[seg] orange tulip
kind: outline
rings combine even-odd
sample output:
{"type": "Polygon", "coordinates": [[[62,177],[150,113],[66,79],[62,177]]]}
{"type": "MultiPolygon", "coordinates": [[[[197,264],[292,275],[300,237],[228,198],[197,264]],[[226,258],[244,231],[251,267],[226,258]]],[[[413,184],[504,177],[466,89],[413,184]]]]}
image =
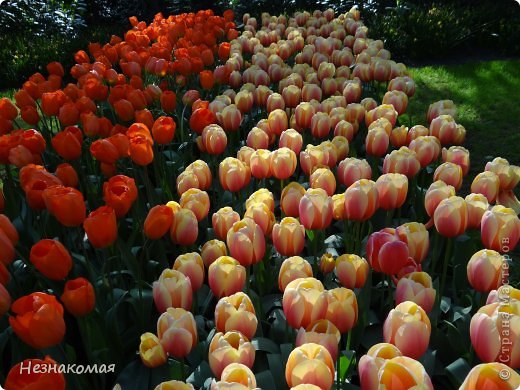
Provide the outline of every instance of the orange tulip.
{"type": "Polygon", "coordinates": [[[115,111],[119,119],[125,122],[128,122],[134,119],[135,115],[134,108],[131,102],[125,99],[121,99],[116,101],[113,105],[115,111]]]}
{"type": "Polygon", "coordinates": [[[75,160],[81,156],[83,136],[81,131],[78,127],[70,126],[58,133],[52,138],[51,142],[53,147],[60,156],[61,157],[67,160],[75,160]]]}
{"type": "Polygon", "coordinates": [[[93,286],[87,279],[81,277],[66,282],[63,293],[60,298],[68,312],[77,317],[80,317],[88,314],[95,308],[95,294],[93,286]]]}
{"type": "Polygon", "coordinates": [[[39,359],[26,359],[12,367],[8,374],[4,385],[5,389],[45,389],[66,390],[66,385],[64,374],[59,371],[59,365],[47,355],[43,360],[39,359]],[[38,367],[38,372],[36,371],[36,367],[38,367]]]}
{"type": "Polygon", "coordinates": [[[116,241],[118,233],[116,215],[114,209],[109,206],[102,206],[91,212],[85,220],[83,224],[84,229],[90,242],[94,248],[105,248],[111,245],[116,241]]]}
{"type": "Polygon", "coordinates": [[[134,179],[123,175],[117,175],[112,177],[106,182],[103,185],[103,199],[107,205],[112,207],[115,210],[117,218],[121,218],[127,214],[130,208],[137,198],[138,194],[134,179]]]}
{"type": "Polygon", "coordinates": [[[214,81],[213,72],[210,70],[205,70],[199,73],[199,78],[201,87],[205,90],[210,90],[213,86],[214,85],[214,81]]]}
{"type": "Polygon", "coordinates": [[[15,314],[9,317],[9,323],[17,336],[28,345],[36,349],[42,349],[54,346],[61,342],[65,334],[65,323],[63,317],[63,307],[54,296],[40,292],[37,292],[21,297],[12,304],[11,311],[15,314]]]}
{"type": "Polygon", "coordinates": [[[154,240],[160,239],[162,237],[170,230],[173,220],[173,212],[171,208],[165,205],[157,205],[150,209],[144,223],[144,233],[147,238],[154,240]]]}
{"type": "Polygon", "coordinates": [[[63,225],[68,227],[81,225],[85,219],[86,213],[86,208],[83,197],[83,194],[75,188],[60,186],[52,186],[45,189],[42,194],[47,210],[63,225]]]}
{"type": "Polygon", "coordinates": [[[172,117],[165,116],[161,116],[157,118],[153,124],[151,132],[154,140],[157,144],[162,145],[169,144],[173,140],[175,133],[176,127],[176,123],[172,117]]]}
{"type": "Polygon", "coordinates": [[[160,97],[160,101],[162,110],[166,112],[172,112],[175,110],[176,106],[176,96],[175,92],[171,91],[163,91],[160,97]]]}
{"type": "Polygon", "coordinates": [[[242,333],[248,340],[252,340],[256,332],[258,321],[252,301],[244,292],[238,292],[226,297],[222,297],[218,302],[215,308],[215,324],[217,331],[222,332],[236,331],[242,333]]]}
{"type": "Polygon", "coordinates": [[[198,108],[193,111],[189,121],[190,127],[194,132],[201,135],[205,127],[209,125],[217,123],[217,118],[213,112],[207,108],[198,108]]]}
{"type": "Polygon", "coordinates": [[[11,298],[9,293],[2,283],[0,283],[0,318],[4,316],[9,310],[11,305],[11,298]]]}
{"type": "Polygon", "coordinates": [[[68,187],[77,187],[79,182],[79,178],[76,171],[73,166],[67,163],[63,163],[56,167],[55,175],[59,178],[64,185],[68,187]]]}
{"type": "Polygon", "coordinates": [[[14,246],[18,244],[19,236],[18,232],[13,224],[9,219],[8,217],[2,214],[0,214],[0,231],[2,231],[8,239],[14,246]]]}
{"type": "Polygon", "coordinates": [[[58,240],[44,239],[32,246],[30,253],[30,260],[37,270],[41,272],[46,277],[52,280],[62,280],[67,276],[72,267],[72,259],[67,249],[58,240]]]}

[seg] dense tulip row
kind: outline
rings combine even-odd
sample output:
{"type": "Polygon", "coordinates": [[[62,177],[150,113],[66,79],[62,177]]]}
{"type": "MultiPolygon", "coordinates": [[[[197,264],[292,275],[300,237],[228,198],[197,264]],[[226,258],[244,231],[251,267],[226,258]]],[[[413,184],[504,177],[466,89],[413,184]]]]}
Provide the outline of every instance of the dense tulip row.
{"type": "Polygon", "coordinates": [[[87,365],[116,361],[122,365],[104,386],[127,389],[137,385],[136,367],[149,373],[156,389],[225,388],[255,389],[281,380],[259,366],[285,374],[285,385],[292,389],[341,388],[346,383],[368,389],[445,388],[425,357],[447,366],[455,360],[434,355],[449,326],[466,335],[476,355],[457,356],[467,364],[467,378],[457,378],[460,389],[516,389],[520,382],[520,292],[509,285],[512,254],[520,239],[520,204],[514,192],[520,179],[520,168],[499,157],[487,163],[470,185],[471,194],[461,197],[470,166],[470,152],[462,146],[467,130],[456,121],[457,106],[448,99],[431,104],[425,125],[413,125],[407,110],[416,88],[404,64],[395,62],[381,40],[371,39],[357,9],[336,16],[333,10],[297,13],[291,17],[262,14],[260,21],[245,13],[241,32],[236,29],[232,10],[219,17],[209,11],[166,17],[158,14],[150,25],[131,17],[132,28],[122,38],[113,36],[107,45],[94,44],[77,53],[70,74],[76,81],[63,86],[65,71],[59,63],[47,64],[48,76],[33,74],[11,100],[0,99],[0,162],[4,168],[0,198],[0,244],[0,313],[7,332],[14,333],[10,350],[24,342],[30,355],[11,354],[5,389],[81,387],[73,377],[54,371],[22,376],[20,363],[53,365],[71,358],[87,365]],[[468,317],[464,332],[447,320],[448,311],[455,319],[468,317]],[[472,302],[468,310],[450,306],[451,300],[462,306],[461,294],[472,302]],[[376,327],[380,343],[363,337],[376,327]],[[455,248],[461,242],[472,249],[469,255],[455,248]],[[82,352],[65,357],[64,347],[82,352]],[[458,284],[461,265],[465,269],[462,286],[458,284]],[[172,379],[175,360],[181,373],[172,379]]]}

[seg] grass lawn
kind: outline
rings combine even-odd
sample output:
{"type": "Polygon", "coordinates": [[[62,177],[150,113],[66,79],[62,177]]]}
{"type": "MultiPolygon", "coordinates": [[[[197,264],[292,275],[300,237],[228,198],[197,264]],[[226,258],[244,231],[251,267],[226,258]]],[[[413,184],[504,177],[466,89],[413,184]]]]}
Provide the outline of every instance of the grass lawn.
{"type": "Polygon", "coordinates": [[[467,136],[464,146],[470,150],[471,171],[465,183],[468,188],[474,176],[483,169],[487,161],[498,156],[506,158],[511,164],[520,165],[520,128],[519,124],[520,112],[520,60],[509,60],[469,63],[460,65],[438,66],[430,66],[410,69],[411,75],[416,82],[416,92],[414,97],[410,99],[408,112],[412,115],[412,123],[417,124],[426,124],[426,113],[430,103],[443,99],[452,99],[457,106],[458,112],[456,120],[466,128],[467,136]]]}

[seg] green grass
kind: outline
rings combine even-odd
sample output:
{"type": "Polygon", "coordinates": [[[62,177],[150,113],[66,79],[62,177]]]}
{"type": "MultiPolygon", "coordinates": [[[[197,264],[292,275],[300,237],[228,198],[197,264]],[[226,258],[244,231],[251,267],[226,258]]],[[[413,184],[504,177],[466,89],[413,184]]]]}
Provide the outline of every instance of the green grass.
{"type": "Polygon", "coordinates": [[[429,104],[438,100],[447,99],[453,100],[458,109],[457,122],[461,124],[466,128],[467,136],[464,146],[470,150],[471,170],[467,185],[469,185],[475,174],[483,170],[486,162],[491,159],[498,156],[505,158],[512,164],[520,165],[520,128],[519,124],[520,112],[520,105],[518,101],[520,86],[520,60],[509,60],[472,63],[446,66],[431,66],[410,69],[411,75],[417,84],[415,96],[410,99],[408,112],[412,114],[413,124],[426,124],[426,114],[429,104]]]}

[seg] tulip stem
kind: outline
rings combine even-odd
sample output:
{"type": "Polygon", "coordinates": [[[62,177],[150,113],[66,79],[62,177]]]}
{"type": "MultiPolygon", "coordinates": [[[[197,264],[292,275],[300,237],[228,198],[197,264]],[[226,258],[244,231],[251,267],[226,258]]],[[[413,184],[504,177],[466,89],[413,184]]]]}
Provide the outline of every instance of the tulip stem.
{"type": "Polygon", "coordinates": [[[392,222],[394,211],[393,209],[388,209],[390,210],[387,210],[386,214],[385,227],[391,227],[392,223],[392,222]]]}
{"type": "Polygon", "coordinates": [[[247,266],[246,269],[246,287],[245,285],[246,291],[246,293],[249,297],[250,293],[250,266],[247,266]]]}
{"type": "Polygon", "coordinates": [[[453,243],[453,238],[448,238],[447,240],[444,260],[442,274],[441,283],[440,287],[439,302],[443,301],[442,300],[443,295],[446,282],[447,273],[448,265],[450,261],[452,255],[453,243]]]}

